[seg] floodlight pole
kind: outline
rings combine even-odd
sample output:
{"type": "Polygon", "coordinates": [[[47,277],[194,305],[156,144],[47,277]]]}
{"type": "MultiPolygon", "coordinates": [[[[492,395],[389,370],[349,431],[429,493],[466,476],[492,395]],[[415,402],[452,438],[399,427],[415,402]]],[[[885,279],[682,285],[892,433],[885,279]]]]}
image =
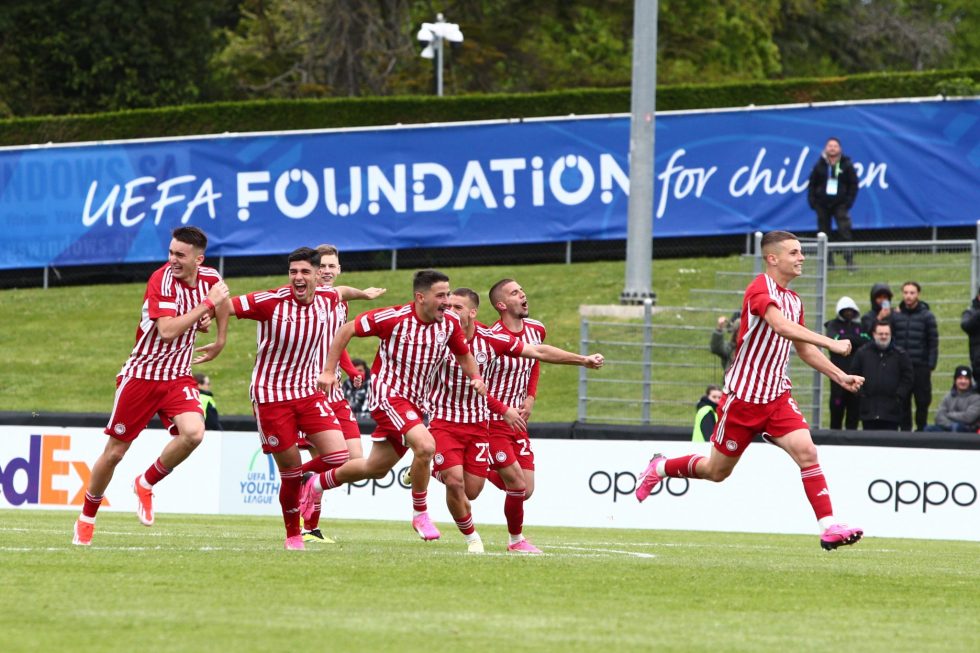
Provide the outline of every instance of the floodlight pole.
{"type": "Polygon", "coordinates": [[[657,28],[658,0],[634,0],[634,13],[629,174],[630,186],[628,205],[628,213],[625,285],[620,297],[621,304],[643,304],[647,298],[656,303],[656,295],[651,289],[652,234],[654,197],[654,172],[656,83],[657,28]]]}
{"type": "MultiPolygon", "coordinates": [[[[436,89],[438,98],[443,96],[443,43],[444,39],[438,35],[434,38],[434,48],[436,51],[437,67],[436,74],[436,89]]],[[[444,18],[442,13],[437,13],[436,24],[444,23],[444,18]]]]}

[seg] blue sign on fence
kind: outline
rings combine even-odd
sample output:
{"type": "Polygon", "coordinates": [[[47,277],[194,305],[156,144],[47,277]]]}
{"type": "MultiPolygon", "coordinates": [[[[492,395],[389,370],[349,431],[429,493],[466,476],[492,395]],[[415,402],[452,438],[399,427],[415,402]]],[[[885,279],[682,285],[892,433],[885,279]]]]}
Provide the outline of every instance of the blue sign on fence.
{"type": "MultiPolygon", "coordinates": [[[[0,149],[0,269],[161,260],[174,227],[185,224],[201,226],[210,237],[209,256],[237,256],[280,253],[329,240],[345,251],[625,238],[628,195],[628,116],[423,127],[178,139],[69,146],[0,149]]],[[[957,100],[661,114],[657,119],[654,237],[731,234],[770,229],[813,230],[816,222],[806,203],[807,178],[828,136],[837,136],[857,166],[861,189],[852,214],[857,229],[975,224],[980,215],[980,100],[957,100]]]]}

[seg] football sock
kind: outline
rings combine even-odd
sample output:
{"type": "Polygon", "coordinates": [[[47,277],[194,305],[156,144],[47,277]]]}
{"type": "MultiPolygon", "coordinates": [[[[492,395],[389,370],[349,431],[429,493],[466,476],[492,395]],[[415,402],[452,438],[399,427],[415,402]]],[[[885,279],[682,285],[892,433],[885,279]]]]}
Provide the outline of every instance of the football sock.
{"type": "Polygon", "coordinates": [[[279,496],[287,538],[301,534],[299,502],[302,483],[302,470],[299,466],[291,468],[280,470],[280,489],[279,496]]]}
{"type": "Polygon", "coordinates": [[[348,461],[350,456],[349,451],[345,449],[325,454],[317,458],[314,458],[303,464],[302,469],[304,473],[308,472],[321,473],[342,465],[348,461]]]}
{"type": "Polygon", "coordinates": [[[427,511],[427,491],[419,492],[412,491],[412,498],[414,514],[416,516],[427,511]]]}
{"type": "Polygon", "coordinates": [[[801,477],[805,492],[818,521],[833,515],[831,500],[826,481],[819,464],[801,469],[801,477]]]}
{"type": "Polygon", "coordinates": [[[694,454],[670,459],[663,461],[664,471],[661,475],[658,468],[658,475],[677,478],[697,478],[695,471],[696,466],[699,461],[705,458],[701,455],[694,454]]]}
{"type": "Polygon", "coordinates": [[[458,528],[465,537],[475,533],[475,528],[471,513],[469,513],[461,519],[455,521],[458,528]]]}
{"type": "Polygon", "coordinates": [[[159,457],[141,476],[139,480],[141,486],[145,489],[151,489],[154,485],[158,483],[171,473],[172,469],[165,468],[159,457]]]}
{"type": "Polygon", "coordinates": [[[519,536],[522,532],[524,513],[525,489],[507,489],[504,504],[504,512],[507,524],[508,530],[512,537],[519,536]]]}
{"type": "Polygon", "coordinates": [[[95,517],[103,499],[103,496],[93,496],[86,491],[82,511],[82,516],[91,519],[90,523],[94,523],[95,517]]]}

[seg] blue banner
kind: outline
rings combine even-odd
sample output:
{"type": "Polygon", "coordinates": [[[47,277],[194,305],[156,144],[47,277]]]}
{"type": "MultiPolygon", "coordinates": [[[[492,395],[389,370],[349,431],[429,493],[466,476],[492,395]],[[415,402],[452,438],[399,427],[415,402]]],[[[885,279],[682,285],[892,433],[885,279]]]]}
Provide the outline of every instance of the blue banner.
{"type": "MultiPolygon", "coordinates": [[[[629,118],[611,117],[363,130],[308,132],[0,149],[0,269],[163,260],[173,227],[187,224],[200,226],[209,234],[209,257],[285,253],[299,246],[330,242],[346,251],[626,238],[628,192],[629,118]]],[[[980,100],[881,103],[664,114],[657,117],[654,237],[701,236],[775,229],[815,230],[815,219],[806,202],[807,178],[828,136],[837,136],[857,167],[861,187],[852,214],[856,229],[972,225],[980,216],[980,100]]]]}

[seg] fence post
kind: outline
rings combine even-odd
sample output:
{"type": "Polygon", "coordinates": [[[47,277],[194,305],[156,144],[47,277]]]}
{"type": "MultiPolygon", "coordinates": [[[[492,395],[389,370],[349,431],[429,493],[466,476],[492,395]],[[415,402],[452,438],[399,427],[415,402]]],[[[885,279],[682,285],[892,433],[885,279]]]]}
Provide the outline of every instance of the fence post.
{"type": "Polygon", "coordinates": [[[568,265],[572,263],[572,241],[568,240],[565,244],[565,264],[568,265]]]}
{"type": "MultiPolygon", "coordinates": [[[[585,423],[587,418],[587,376],[585,367],[579,367],[579,383],[578,392],[579,396],[578,407],[578,421],[585,423]]],[[[589,327],[588,320],[584,315],[581,319],[580,330],[580,354],[586,357],[589,353],[589,327]]]]}
{"type": "Polygon", "coordinates": [[[219,275],[224,279],[225,274],[224,270],[225,264],[225,258],[223,255],[219,257],[218,266],[219,275]]]}
{"type": "Polygon", "coordinates": [[[971,293],[975,292],[978,287],[978,279],[980,279],[980,220],[978,220],[976,227],[976,236],[973,248],[974,262],[973,269],[971,273],[971,293]]]}
{"type": "Polygon", "coordinates": [[[391,249],[391,271],[397,271],[397,249],[391,249]]]}
{"type": "Polygon", "coordinates": [[[49,287],[49,269],[47,265],[43,269],[43,289],[47,290],[49,287]]]}
{"type": "Polygon", "coordinates": [[[761,245],[763,234],[761,231],[756,231],[754,235],[754,242],[755,254],[753,267],[755,275],[761,274],[763,270],[762,261],[761,245]]]}
{"type": "Polygon", "coordinates": [[[646,425],[650,424],[650,409],[652,397],[652,348],[653,344],[652,329],[652,301],[649,297],[644,300],[644,324],[643,347],[643,400],[641,412],[642,424],[646,425]]]}
{"type": "MultiPolygon", "coordinates": [[[[826,233],[820,231],[817,235],[817,254],[818,262],[817,271],[816,296],[814,321],[815,331],[821,334],[825,320],[825,308],[827,300],[828,250],[828,237],[826,233]]],[[[821,428],[823,385],[822,374],[814,370],[813,375],[813,392],[812,396],[813,408],[813,414],[811,418],[817,428],[821,428]]]]}

